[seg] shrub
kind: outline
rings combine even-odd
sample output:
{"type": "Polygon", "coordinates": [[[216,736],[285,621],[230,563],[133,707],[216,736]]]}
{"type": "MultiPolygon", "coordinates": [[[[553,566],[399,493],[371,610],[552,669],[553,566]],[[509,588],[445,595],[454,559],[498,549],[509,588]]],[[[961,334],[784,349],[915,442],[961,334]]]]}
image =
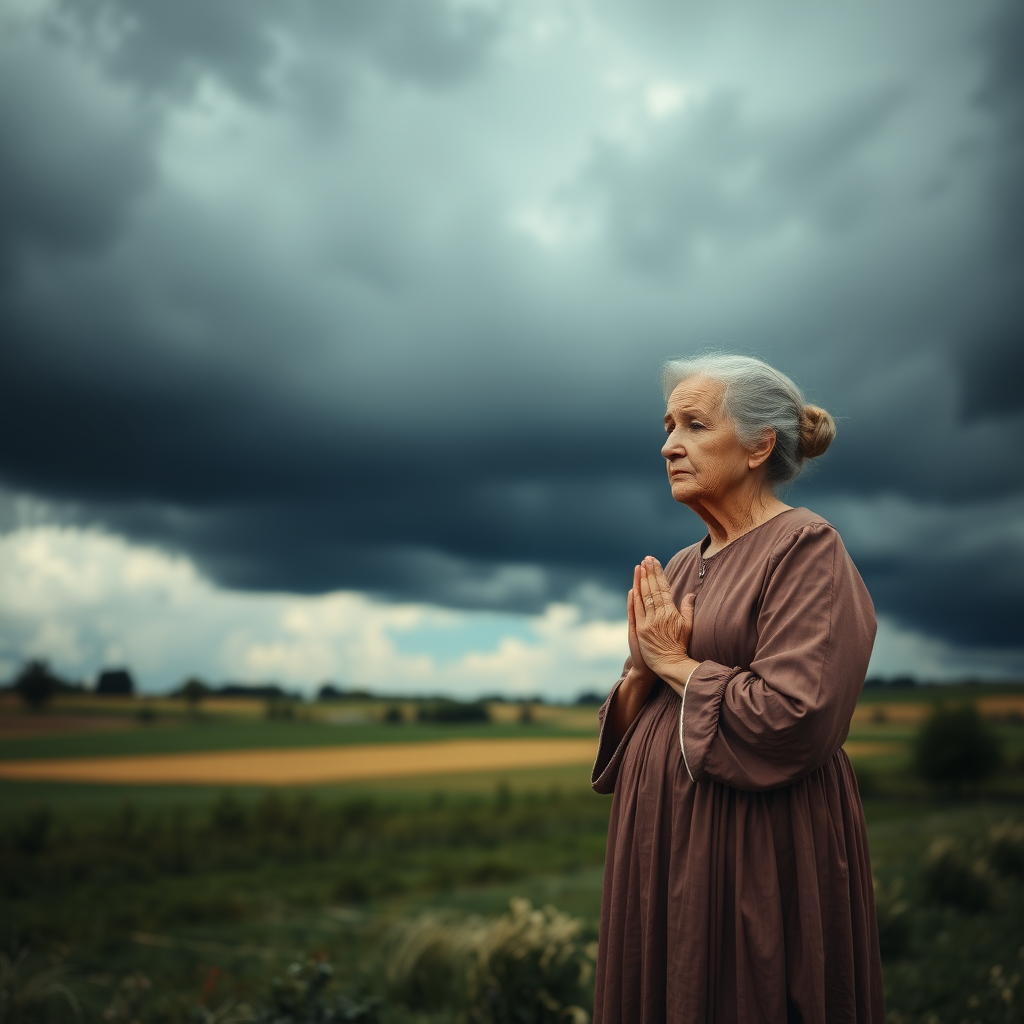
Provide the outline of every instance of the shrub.
{"type": "Polygon", "coordinates": [[[266,701],[265,708],[265,716],[268,720],[287,721],[294,720],[295,714],[294,701],[288,698],[284,698],[272,697],[266,701]]]}
{"type": "Polygon", "coordinates": [[[27,949],[21,949],[11,957],[0,951],[0,1019],[6,1024],[38,1024],[52,1020],[82,1020],[78,999],[69,984],[70,976],[68,969],[59,962],[46,967],[31,958],[27,949]]]}
{"type": "Polygon", "coordinates": [[[990,864],[1000,875],[1007,876],[1024,877],[1024,823],[1005,821],[992,827],[989,833],[987,858],[990,864]]]}
{"type": "Polygon", "coordinates": [[[543,1024],[570,1021],[587,1021],[589,1017],[581,1005],[584,990],[592,978],[596,949],[591,945],[581,943],[582,922],[550,906],[536,911],[526,899],[513,899],[509,911],[490,926],[479,949],[470,993],[472,1019],[490,1024],[512,1024],[526,1019],[543,1024]]]}
{"type": "Polygon", "coordinates": [[[971,861],[963,849],[950,837],[946,836],[935,839],[926,853],[922,874],[924,896],[927,902],[951,907],[967,913],[976,913],[991,908],[993,896],[993,887],[983,862],[971,861]]]}
{"type": "Polygon", "coordinates": [[[991,777],[1003,763],[1002,751],[997,737],[985,723],[973,703],[947,709],[940,705],[919,732],[914,745],[914,765],[921,777],[931,785],[955,789],[965,784],[977,784],[991,777]]]}
{"type": "Polygon", "coordinates": [[[290,964],[283,977],[273,977],[269,998],[266,1002],[254,1008],[254,1014],[249,1019],[259,1024],[333,1024],[343,1022],[361,1022],[373,1024],[378,1020],[377,1005],[375,1000],[357,1000],[330,990],[334,972],[332,966],[322,958],[314,957],[290,964]]]}
{"type": "Polygon", "coordinates": [[[218,799],[211,809],[211,821],[214,828],[217,832],[230,835],[243,832],[246,828],[248,823],[248,815],[245,807],[236,795],[230,792],[225,792],[218,799]]]}
{"type": "Polygon", "coordinates": [[[909,907],[908,902],[902,897],[903,887],[902,879],[896,879],[885,889],[874,880],[876,913],[880,951],[883,960],[897,959],[905,955],[909,947],[911,933],[909,907]]]}
{"type": "Polygon", "coordinates": [[[486,722],[490,721],[490,712],[483,702],[466,703],[450,699],[439,699],[422,704],[417,710],[417,717],[420,722],[437,723],[453,723],[486,722]]]}
{"type": "Polygon", "coordinates": [[[510,1024],[524,1020],[545,1024],[588,1020],[587,1012],[581,1004],[587,999],[596,955],[595,944],[582,941],[583,922],[548,906],[536,911],[526,899],[512,899],[509,912],[492,922],[474,917],[458,920],[450,915],[434,912],[405,923],[398,935],[388,969],[388,985],[396,998],[417,1010],[456,1009],[471,1020],[487,1024],[510,1024]]]}

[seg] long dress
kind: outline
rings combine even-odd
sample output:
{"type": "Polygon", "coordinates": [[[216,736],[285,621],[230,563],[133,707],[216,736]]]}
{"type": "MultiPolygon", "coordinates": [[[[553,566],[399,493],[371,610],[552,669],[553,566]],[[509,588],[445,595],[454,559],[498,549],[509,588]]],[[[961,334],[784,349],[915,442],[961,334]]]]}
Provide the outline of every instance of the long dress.
{"type": "Polygon", "coordinates": [[[598,793],[613,793],[599,939],[594,1024],[838,1024],[885,1021],[870,861],[863,812],[854,773],[842,747],[865,676],[876,627],[870,598],[835,529],[808,509],[790,509],[739,538],[712,557],[701,557],[708,540],[680,551],[665,567],[677,605],[686,593],[697,593],[690,655],[702,663],[691,676],[682,699],[661,679],[617,746],[604,721],[618,681],[600,713],[601,733],[592,782],[598,793]]]}

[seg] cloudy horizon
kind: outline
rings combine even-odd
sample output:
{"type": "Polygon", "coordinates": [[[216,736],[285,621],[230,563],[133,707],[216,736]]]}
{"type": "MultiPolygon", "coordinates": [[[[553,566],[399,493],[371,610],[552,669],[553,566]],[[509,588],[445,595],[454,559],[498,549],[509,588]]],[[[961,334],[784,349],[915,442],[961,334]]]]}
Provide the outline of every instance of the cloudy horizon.
{"type": "Polygon", "coordinates": [[[786,496],[834,522],[870,588],[881,624],[871,674],[939,679],[1024,677],[1024,387],[1024,247],[1013,212],[1024,171],[1024,9],[1010,0],[965,5],[835,8],[477,0],[225,1],[8,0],[0,5],[0,311],[0,679],[34,656],[74,679],[125,663],[147,693],[170,689],[186,678],[281,683],[310,692],[326,680],[385,692],[538,694],[560,699],[610,686],[625,655],[624,600],[634,563],[649,552],[663,559],[704,535],[700,520],[671,501],[661,462],[660,362],[707,346],[760,355],[787,373],[839,420],[836,444],[786,496]]]}

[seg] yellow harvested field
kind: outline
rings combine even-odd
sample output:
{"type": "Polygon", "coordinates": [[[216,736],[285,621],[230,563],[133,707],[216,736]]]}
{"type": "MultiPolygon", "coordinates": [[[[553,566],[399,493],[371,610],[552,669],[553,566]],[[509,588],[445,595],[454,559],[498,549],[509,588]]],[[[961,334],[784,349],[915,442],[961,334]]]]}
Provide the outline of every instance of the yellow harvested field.
{"type": "MultiPolygon", "coordinates": [[[[273,750],[222,751],[199,753],[12,761],[0,762],[0,778],[27,781],[53,781],[104,784],[295,785],[460,773],[513,770],[593,763],[596,752],[596,740],[585,739],[497,739],[273,750]]],[[[852,741],[845,746],[850,757],[889,753],[895,748],[892,744],[852,741]]]]}
{"type": "Polygon", "coordinates": [[[596,752],[596,740],[585,739],[498,739],[269,750],[223,751],[200,753],[10,761],[0,762],[0,779],[125,784],[295,785],[484,771],[509,770],[593,763],[596,752]]]}

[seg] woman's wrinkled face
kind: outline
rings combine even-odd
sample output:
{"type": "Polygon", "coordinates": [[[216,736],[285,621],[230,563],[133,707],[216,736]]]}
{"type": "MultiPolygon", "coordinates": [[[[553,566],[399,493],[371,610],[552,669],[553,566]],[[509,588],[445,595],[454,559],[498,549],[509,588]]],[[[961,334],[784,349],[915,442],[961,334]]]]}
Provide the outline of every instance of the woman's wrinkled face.
{"type": "Polygon", "coordinates": [[[718,505],[728,502],[750,479],[750,452],[740,443],[733,424],[722,408],[723,385],[704,377],[691,377],[680,383],[671,394],[664,419],[667,438],[662,449],[674,499],[690,506],[718,505]]]}

